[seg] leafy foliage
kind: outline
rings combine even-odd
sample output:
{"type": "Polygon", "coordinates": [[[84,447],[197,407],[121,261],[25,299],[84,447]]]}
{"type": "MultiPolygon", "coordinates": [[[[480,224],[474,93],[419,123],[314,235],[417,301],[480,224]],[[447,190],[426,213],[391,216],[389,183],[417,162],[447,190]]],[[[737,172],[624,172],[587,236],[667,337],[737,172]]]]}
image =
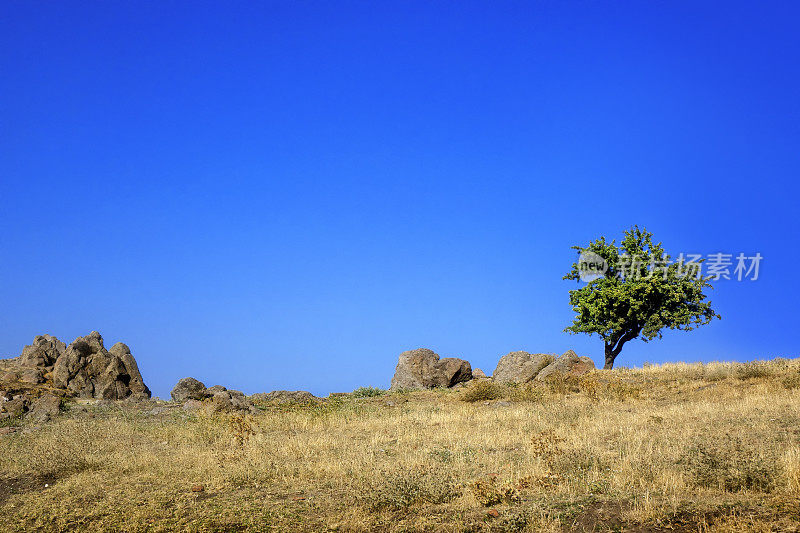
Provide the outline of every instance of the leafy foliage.
{"type": "MultiPolygon", "coordinates": [[[[578,253],[591,252],[605,260],[607,268],[603,275],[570,292],[570,304],[576,314],[573,324],[564,330],[570,333],[597,334],[605,343],[606,368],[610,368],[625,343],[636,338],[642,338],[645,342],[661,337],[663,329],[691,330],[719,316],[712,308],[703,291],[712,287],[709,279],[699,276],[699,263],[695,263],[693,269],[679,261],[674,261],[665,252],[661,243],[654,243],[650,232],[636,226],[626,231],[619,247],[613,239],[610,243],[602,236],[585,247],[573,246],[578,253]]],[[[580,281],[579,265],[577,261],[563,279],[580,281]]]]}

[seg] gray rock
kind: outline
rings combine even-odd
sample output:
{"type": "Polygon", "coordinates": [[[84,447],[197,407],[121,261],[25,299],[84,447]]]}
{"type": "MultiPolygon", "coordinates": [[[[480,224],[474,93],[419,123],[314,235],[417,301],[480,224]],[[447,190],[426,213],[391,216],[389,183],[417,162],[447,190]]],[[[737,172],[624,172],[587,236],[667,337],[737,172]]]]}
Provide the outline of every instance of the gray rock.
{"type": "Polygon", "coordinates": [[[251,402],[248,400],[242,392],[233,390],[219,390],[210,396],[210,401],[206,400],[202,404],[203,409],[209,414],[227,412],[250,411],[252,406],[251,402]]]}
{"type": "Polygon", "coordinates": [[[532,381],[541,371],[555,360],[555,356],[548,354],[533,354],[523,351],[514,351],[502,357],[493,373],[494,380],[500,383],[526,383],[532,381]]]}
{"type": "Polygon", "coordinates": [[[469,362],[456,358],[448,358],[440,359],[438,354],[431,350],[422,348],[401,353],[391,383],[390,389],[416,389],[442,387],[451,387],[458,383],[472,379],[472,370],[469,362]]]}
{"type": "Polygon", "coordinates": [[[31,405],[27,415],[28,418],[39,422],[45,422],[58,415],[61,409],[61,399],[58,397],[47,392],[35,400],[31,405]]]}
{"type": "Polygon", "coordinates": [[[215,385],[207,388],[207,394],[212,395],[216,393],[217,392],[223,392],[228,390],[223,386],[221,385],[215,385]]]}
{"type": "Polygon", "coordinates": [[[487,376],[483,370],[479,368],[476,368],[472,370],[472,375],[473,379],[480,379],[487,378],[487,376]]]}
{"type": "Polygon", "coordinates": [[[252,404],[241,391],[229,390],[230,391],[225,391],[229,396],[232,408],[236,410],[249,410],[252,404]]]}
{"type": "Polygon", "coordinates": [[[122,362],[129,377],[128,385],[131,396],[138,399],[151,398],[151,390],[145,385],[137,364],[131,353],[130,348],[124,343],[118,342],[111,347],[109,353],[119,358],[122,362]]]}
{"type": "Polygon", "coordinates": [[[594,361],[587,357],[579,357],[573,350],[569,350],[562,355],[538,374],[536,378],[537,381],[544,381],[557,374],[576,376],[582,375],[595,369],[594,361]]]}
{"type": "Polygon", "coordinates": [[[41,368],[33,367],[24,367],[19,370],[18,378],[20,382],[33,385],[40,384],[45,382],[43,370],[41,368]]]}
{"type": "Polygon", "coordinates": [[[113,347],[114,354],[105,349],[101,335],[93,331],[90,335],[78,338],[66,348],[65,352],[59,356],[53,367],[53,383],[55,387],[67,389],[79,397],[113,400],[124,399],[134,394],[143,397],[150,398],[150,392],[144,384],[135,361],[126,345],[119,343],[113,347]]]}
{"type": "Polygon", "coordinates": [[[26,398],[18,396],[6,402],[2,402],[0,406],[4,412],[8,413],[12,417],[21,417],[28,409],[28,402],[26,398]]]}
{"type": "Polygon", "coordinates": [[[25,346],[20,357],[20,365],[45,368],[51,369],[58,358],[66,351],[66,347],[65,343],[50,335],[42,335],[35,337],[32,345],[25,346]]]}
{"type": "Polygon", "coordinates": [[[234,410],[230,395],[227,391],[221,391],[214,394],[211,398],[211,402],[207,403],[207,404],[212,412],[229,412],[234,410]]]}
{"type": "Polygon", "coordinates": [[[208,396],[205,385],[197,379],[191,377],[187,377],[179,380],[171,392],[171,396],[174,401],[184,402],[189,399],[198,400],[202,400],[208,396]]]}
{"type": "Polygon", "coordinates": [[[316,396],[307,391],[282,391],[273,391],[269,393],[257,393],[250,396],[251,400],[259,402],[290,403],[307,403],[319,400],[316,396]]]}

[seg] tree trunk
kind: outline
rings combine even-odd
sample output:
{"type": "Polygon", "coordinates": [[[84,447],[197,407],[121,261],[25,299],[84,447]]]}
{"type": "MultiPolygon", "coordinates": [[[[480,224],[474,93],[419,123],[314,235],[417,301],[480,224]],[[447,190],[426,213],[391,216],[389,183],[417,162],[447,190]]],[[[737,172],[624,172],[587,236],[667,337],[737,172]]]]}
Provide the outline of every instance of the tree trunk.
{"type": "Polygon", "coordinates": [[[613,367],[614,361],[619,352],[614,353],[614,349],[612,345],[608,343],[605,343],[605,362],[604,369],[611,370],[613,367]]]}

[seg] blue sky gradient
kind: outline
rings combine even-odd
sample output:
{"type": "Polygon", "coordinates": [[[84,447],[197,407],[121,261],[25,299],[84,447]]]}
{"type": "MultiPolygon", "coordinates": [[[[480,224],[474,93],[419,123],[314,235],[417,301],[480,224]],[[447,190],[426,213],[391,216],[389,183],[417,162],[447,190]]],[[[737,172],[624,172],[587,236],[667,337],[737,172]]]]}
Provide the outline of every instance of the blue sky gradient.
{"type": "Polygon", "coordinates": [[[561,353],[570,347],[602,364],[601,340],[562,332],[572,319],[567,292],[576,284],[561,280],[575,257],[570,247],[604,235],[617,238],[634,223],[646,227],[672,252],[763,254],[759,281],[720,281],[710,297],[723,319],[692,333],[668,332],[662,341],[628,343],[617,364],[797,356],[798,179],[800,167],[800,6],[791,2],[6,2],[0,8],[0,356],[14,356],[39,333],[51,333],[68,342],[97,329],[110,344],[128,342],[148,385],[161,397],[184,375],[242,390],[305,389],[320,394],[368,385],[387,386],[400,351],[420,347],[463,358],[491,373],[500,356],[512,350],[561,353]]]}

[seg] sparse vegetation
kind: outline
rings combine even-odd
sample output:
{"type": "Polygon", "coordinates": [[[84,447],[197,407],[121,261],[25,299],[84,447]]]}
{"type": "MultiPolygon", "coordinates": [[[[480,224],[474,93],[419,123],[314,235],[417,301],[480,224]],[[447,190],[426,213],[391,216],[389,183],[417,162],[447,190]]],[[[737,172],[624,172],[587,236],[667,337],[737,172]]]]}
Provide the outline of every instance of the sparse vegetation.
{"type": "Polygon", "coordinates": [[[267,406],[257,413],[244,415],[191,413],[168,406],[158,415],[149,407],[67,404],[67,410],[53,421],[36,426],[22,419],[22,429],[0,437],[0,531],[97,531],[513,531],[797,531],[800,502],[799,386],[800,360],[780,360],[747,365],[732,363],[650,365],[644,368],[593,372],[573,381],[569,376],[552,384],[499,385],[485,379],[460,389],[341,396],[324,402],[267,406]]]}
{"type": "Polygon", "coordinates": [[[461,400],[467,402],[487,401],[497,399],[504,395],[505,391],[503,387],[489,380],[477,380],[470,383],[467,388],[461,396],[461,400]]]}
{"type": "Polygon", "coordinates": [[[388,392],[384,389],[370,386],[368,387],[360,387],[356,389],[352,392],[352,396],[356,398],[365,398],[381,396],[388,392]]]}

